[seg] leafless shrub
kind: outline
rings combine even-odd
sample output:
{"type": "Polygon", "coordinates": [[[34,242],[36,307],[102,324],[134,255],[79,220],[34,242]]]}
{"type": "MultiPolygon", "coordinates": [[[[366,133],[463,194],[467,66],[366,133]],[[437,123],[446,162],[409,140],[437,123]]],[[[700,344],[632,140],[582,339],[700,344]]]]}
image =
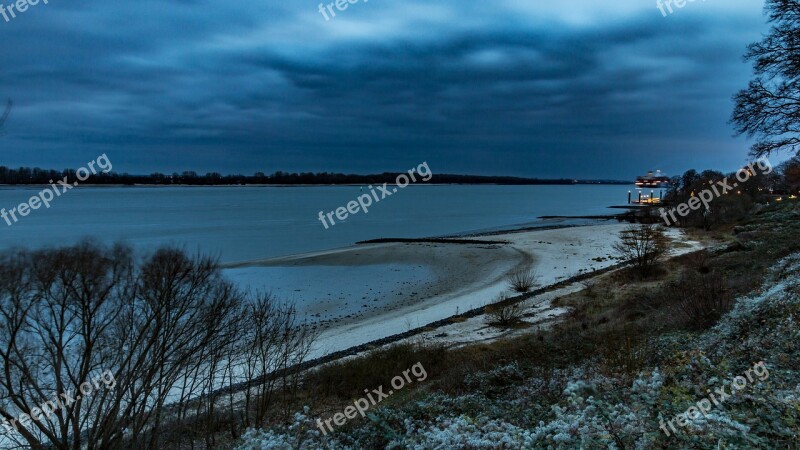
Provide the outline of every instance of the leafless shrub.
{"type": "Polygon", "coordinates": [[[698,272],[702,274],[708,274],[711,270],[711,258],[709,254],[706,250],[700,250],[702,251],[693,252],[687,255],[686,254],[687,265],[698,272]]]}
{"type": "Polygon", "coordinates": [[[636,327],[631,326],[612,331],[603,336],[606,345],[600,345],[602,355],[602,364],[603,370],[617,376],[621,375],[629,379],[635,378],[641,371],[649,366],[658,349],[657,338],[644,332],[636,327]]]}
{"type": "Polygon", "coordinates": [[[520,303],[509,304],[505,303],[507,295],[502,293],[494,303],[485,307],[484,309],[487,319],[487,323],[494,326],[506,327],[518,324],[524,315],[524,306],[520,303]]]}
{"type": "Polygon", "coordinates": [[[599,294],[597,289],[598,281],[590,277],[589,279],[582,281],[581,284],[583,286],[585,295],[590,298],[596,298],[599,294]]]}
{"type": "Polygon", "coordinates": [[[620,232],[620,241],[614,244],[614,248],[624,260],[632,261],[640,276],[645,277],[649,275],[654,267],[666,254],[669,248],[669,241],[659,226],[650,224],[645,224],[637,226],[630,226],[620,232]]]}
{"type": "Polygon", "coordinates": [[[704,274],[693,271],[684,272],[678,281],[665,287],[663,294],[673,306],[676,315],[683,318],[693,327],[699,329],[705,329],[715,324],[719,318],[733,307],[734,301],[733,296],[727,286],[724,278],[716,272],[704,274]]]}
{"type": "Polygon", "coordinates": [[[508,277],[508,282],[513,291],[520,293],[525,293],[530,291],[533,287],[537,285],[537,274],[535,271],[519,269],[513,272],[508,277]]]}

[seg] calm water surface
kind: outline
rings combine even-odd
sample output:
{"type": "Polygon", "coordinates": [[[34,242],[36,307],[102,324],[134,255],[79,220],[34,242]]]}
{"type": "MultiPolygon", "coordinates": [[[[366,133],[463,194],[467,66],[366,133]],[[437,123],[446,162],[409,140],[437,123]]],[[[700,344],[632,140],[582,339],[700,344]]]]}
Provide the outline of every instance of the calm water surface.
{"type": "MultiPolygon", "coordinates": [[[[359,213],[326,230],[318,219],[319,210],[330,211],[346,204],[368,190],[357,186],[317,187],[144,187],[79,188],[71,190],[53,201],[50,209],[37,209],[11,226],[0,220],[0,245],[6,250],[15,246],[38,247],[74,243],[87,236],[105,242],[124,241],[138,249],[149,250],[165,244],[178,245],[190,251],[216,255],[224,262],[242,261],[346,246],[358,241],[384,237],[425,237],[486,230],[509,226],[541,223],[536,217],[546,215],[593,215],[614,212],[606,206],[626,203],[629,186],[577,185],[573,186],[410,186],[371,206],[368,214],[359,213]]],[[[43,188],[0,188],[0,208],[10,209],[27,200],[43,188]]]]}

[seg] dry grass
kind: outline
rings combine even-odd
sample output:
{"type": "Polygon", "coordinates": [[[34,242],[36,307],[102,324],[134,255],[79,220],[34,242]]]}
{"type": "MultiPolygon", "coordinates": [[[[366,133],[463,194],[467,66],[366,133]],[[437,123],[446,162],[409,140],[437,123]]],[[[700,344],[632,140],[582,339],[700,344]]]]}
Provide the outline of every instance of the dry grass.
{"type": "Polygon", "coordinates": [[[421,363],[428,373],[440,373],[447,368],[449,354],[444,346],[429,346],[414,344],[399,344],[380,349],[363,356],[346,361],[329,364],[309,373],[306,379],[306,385],[316,398],[331,397],[345,400],[362,395],[364,389],[387,385],[391,379],[417,363],[421,363]]]}

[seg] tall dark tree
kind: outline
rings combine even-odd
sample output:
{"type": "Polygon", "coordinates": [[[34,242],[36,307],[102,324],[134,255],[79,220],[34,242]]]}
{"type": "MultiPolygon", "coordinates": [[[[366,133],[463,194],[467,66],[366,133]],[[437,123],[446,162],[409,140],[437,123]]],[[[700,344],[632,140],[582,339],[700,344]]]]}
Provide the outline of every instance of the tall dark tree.
{"type": "Polygon", "coordinates": [[[779,151],[788,151],[800,155],[800,0],[767,0],[765,9],[771,25],[769,33],[759,42],[750,45],[744,59],[753,63],[755,73],[747,88],[739,92],[735,97],[736,104],[732,119],[738,133],[757,139],[750,152],[755,156],[766,156],[779,151]]]}
{"type": "Polygon", "coordinates": [[[800,157],[795,157],[783,163],[779,168],[779,170],[783,177],[784,187],[788,189],[792,193],[800,191],[800,157]]]}

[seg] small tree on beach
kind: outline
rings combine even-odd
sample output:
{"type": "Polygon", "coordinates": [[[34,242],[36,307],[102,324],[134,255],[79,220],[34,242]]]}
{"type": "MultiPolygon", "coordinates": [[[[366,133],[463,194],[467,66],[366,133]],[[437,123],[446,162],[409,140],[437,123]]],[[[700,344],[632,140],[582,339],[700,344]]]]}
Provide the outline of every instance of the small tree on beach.
{"type": "Polygon", "coordinates": [[[487,323],[495,326],[506,327],[514,325],[521,321],[524,314],[524,306],[520,303],[515,303],[511,304],[505,303],[507,299],[507,295],[503,293],[498,298],[493,304],[486,306],[484,310],[486,314],[487,323]]]}
{"type": "Polygon", "coordinates": [[[641,277],[645,277],[649,275],[654,267],[666,254],[669,248],[669,241],[660,227],[652,224],[642,224],[628,227],[620,232],[620,241],[614,244],[614,248],[622,258],[633,263],[641,277]]]}
{"type": "Polygon", "coordinates": [[[508,275],[508,282],[510,286],[515,292],[522,293],[529,292],[532,288],[538,284],[537,281],[538,276],[536,272],[528,270],[517,270],[508,275]]]}

